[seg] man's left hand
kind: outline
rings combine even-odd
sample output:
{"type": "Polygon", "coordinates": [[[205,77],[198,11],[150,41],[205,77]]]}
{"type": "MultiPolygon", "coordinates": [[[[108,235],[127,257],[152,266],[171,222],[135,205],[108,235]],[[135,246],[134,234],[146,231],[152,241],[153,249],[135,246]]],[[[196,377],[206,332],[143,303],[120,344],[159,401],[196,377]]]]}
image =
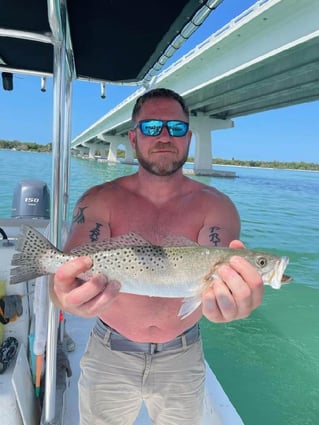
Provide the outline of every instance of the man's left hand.
{"type": "MultiPolygon", "coordinates": [[[[209,289],[204,292],[203,297],[203,305],[202,310],[205,317],[212,322],[227,322],[244,318],[250,315],[251,312],[261,304],[263,295],[264,286],[261,276],[255,268],[246,260],[242,257],[238,256],[233,256],[230,260],[229,264],[223,264],[218,269],[218,277],[214,279],[209,289]]],[[[229,248],[245,248],[241,241],[235,240],[230,243],[229,248]]]]}

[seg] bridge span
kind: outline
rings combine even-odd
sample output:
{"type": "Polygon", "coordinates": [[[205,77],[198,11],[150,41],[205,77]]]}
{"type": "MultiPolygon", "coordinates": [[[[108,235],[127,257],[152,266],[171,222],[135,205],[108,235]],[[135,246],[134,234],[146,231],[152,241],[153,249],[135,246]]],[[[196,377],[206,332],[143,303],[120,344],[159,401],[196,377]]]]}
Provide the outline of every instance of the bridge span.
{"type": "MultiPolygon", "coordinates": [[[[171,88],[183,95],[191,112],[190,125],[196,140],[194,170],[195,174],[214,174],[212,167],[212,134],[214,130],[232,128],[234,124],[232,118],[295,104],[319,100],[319,0],[260,0],[154,78],[150,88],[161,87],[171,88]]],[[[127,132],[130,128],[130,116],[135,99],[147,89],[142,87],[105,115],[71,142],[72,149],[83,153],[87,151],[92,158],[97,150],[110,161],[116,161],[117,150],[120,145],[125,147],[127,162],[133,161],[134,155],[126,137],[127,132]]]]}

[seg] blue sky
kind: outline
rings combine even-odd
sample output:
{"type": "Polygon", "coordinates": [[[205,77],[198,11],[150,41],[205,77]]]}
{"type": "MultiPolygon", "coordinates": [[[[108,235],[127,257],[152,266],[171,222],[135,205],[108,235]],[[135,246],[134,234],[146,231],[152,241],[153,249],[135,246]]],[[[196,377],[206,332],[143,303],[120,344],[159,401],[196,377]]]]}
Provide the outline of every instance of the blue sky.
{"type": "MultiPolygon", "coordinates": [[[[315,101],[234,119],[235,128],[213,132],[213,157],[242,159],[319,162],[319,101],[315,101]]],[[[14,75],[14,90],[10,92],[0,89],[0,139],[8,140],[31,141],[43,144],[51,142],[52,138],[52,83],[48,81],[47,93],[40,92],[40,78],[21,75],[14,75]]],[[[131,87],[107,86],[107,96],[104,100],[100,98],[100,88],[99,84],[76,81],[73,87],[73,102],[72,137],[74,137],[91,125],[135,90],[131,87]]],[[[174,58],[175,60],[185,53],[253,4],[256,0],[225,0],[211,15],[190,40],[186,42],[174,58]]]]}

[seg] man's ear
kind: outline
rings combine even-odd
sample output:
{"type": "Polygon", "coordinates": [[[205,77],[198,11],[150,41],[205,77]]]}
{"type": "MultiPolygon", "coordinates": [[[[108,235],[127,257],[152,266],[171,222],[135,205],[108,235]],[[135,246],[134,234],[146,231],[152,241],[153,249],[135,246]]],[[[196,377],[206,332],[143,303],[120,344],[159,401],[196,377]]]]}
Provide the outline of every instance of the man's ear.
{"type": "Polygon", "coordinates": [[[135,149],[136,143],[136,134],[135,130],[129,130],[128,135],[129,140],[131,145],[133,149],[135,149]]]}
{"type": "Polygon", "coordinates": [[[192,140],[192,136],[193,134],[191,130],[189,130],[188,135],[188,139],[189,137],[188,142],[188,148],[190,148],[191,140],[192,140]]]}

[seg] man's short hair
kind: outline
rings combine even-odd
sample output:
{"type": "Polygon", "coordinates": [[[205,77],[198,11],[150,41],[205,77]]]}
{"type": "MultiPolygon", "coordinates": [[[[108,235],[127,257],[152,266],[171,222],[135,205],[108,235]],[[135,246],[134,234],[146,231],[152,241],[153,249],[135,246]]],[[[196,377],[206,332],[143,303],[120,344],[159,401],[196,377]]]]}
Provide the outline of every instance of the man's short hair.
{"type": "Polygon", "coordinates": [[[167,98],[175,100],[180,104],[186,116],[189,117],[189,111],[184,100],[182,96],[170,89],[164,88],[157,88],[146,92],[137,99],[132,112],[132,121],[134,125],[136,123],[136,119],[142,107],[145,102],[152,99],[163,98],[167,98]]]}

